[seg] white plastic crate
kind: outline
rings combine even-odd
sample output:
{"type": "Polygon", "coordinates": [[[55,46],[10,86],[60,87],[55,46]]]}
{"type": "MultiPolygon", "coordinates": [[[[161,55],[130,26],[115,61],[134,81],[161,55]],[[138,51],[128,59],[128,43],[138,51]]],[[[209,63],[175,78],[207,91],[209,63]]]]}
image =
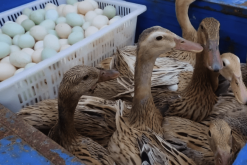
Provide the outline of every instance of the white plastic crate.
{"type": "MultiPolygon", "coordinates": [[[[135,32],[137,20],[137,16],[144,12],[146,10],[146,6],[136,4],[123,1],[105,0],[95,0],[99,3],[99,8],[103,8],[107,5],[113,5],[117,10],[117,15],[124,16],[119,20],[91,36],[86,38],[70,47],[60,52],[55,56],[39,63],[33,67],[2,82],[0,82],[0,103],[14,112],[18,112],[22,108],[46,99],[56,98],[58,94],[58,87],[63,77],[63,74],[73,66],[83,64],[83,65],[94,66],[104,59],[113,55],[117,48],[120,48],[125,46],[134,44],[135,32]]],[[[45,4],[49,3],[53,3],[56,5],[65,4],[67,0],[39,0],[7,11],[0,14],[0,26],[1,28],[6,21],[14,21],[20,15],[22,10],[27,7],[36,10],[45,7],[45,4]]]]}

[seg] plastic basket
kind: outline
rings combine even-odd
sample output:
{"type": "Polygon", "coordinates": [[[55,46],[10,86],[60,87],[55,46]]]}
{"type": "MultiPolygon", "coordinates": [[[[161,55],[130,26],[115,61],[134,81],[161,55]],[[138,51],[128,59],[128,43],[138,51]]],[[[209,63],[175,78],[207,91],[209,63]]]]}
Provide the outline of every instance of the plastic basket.
{"type": "MultiPolygon", "coordinates": [[[[56,98],[58,94],[58,87],[62,79],[65,72],[74,66],[82,64],[83,65],[94,66],[104,59],[113,55],[117,48],[120,48],[125,46],[134,44],[135,32],[137,20],[137,16],[144,12],[146,10],[146,6],[123,1],[103,0],[95,0],[99,3],[99,8],[103,8],[107,5],[113,5],[117,10],[117,15],[124,16],[119,20],[107,27],[64,50],[60,52],[55,56],[43,61],[32,67],[0,83],[0,103],[14,112],[18,112],[22,108],[29,105],[42,101],[42,100],[56,98]]],[[[22,10],[27,7],[33,10],[44,8],[46,3],[53,3],[56,5],[65,4],[66,0],[40,0],[0,13],[0,28],[7,21],[14,21],[20,15],[22,10]]]]}

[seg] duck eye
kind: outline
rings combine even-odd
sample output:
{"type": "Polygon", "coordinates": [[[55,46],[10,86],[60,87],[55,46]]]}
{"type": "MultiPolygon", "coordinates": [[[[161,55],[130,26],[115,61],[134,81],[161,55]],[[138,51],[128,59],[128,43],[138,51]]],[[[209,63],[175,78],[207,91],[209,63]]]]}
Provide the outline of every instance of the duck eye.
{"type": "Polygon", "coordinates": [[[201,25],[202,26],[200,26],[203,31],[204,27],[201,25]]]}
{"type": "Polygon", "coordinates": [[[87,75],[83,77],[83,80],[87,80],[89,76],[87,75]]]}
{"type": "Polygon", "coordinates": [[[223,63],[224,68],[226,66],[224,60],[223,63]]]}
{"type": "Polygon", "coordinates": [[[211,132],[209,130],[208,134],[211,138],[211,132]]]}
{"type": "Polygon", "coordinates": [[[157,38],[156,36],[156,40],[161,40],[162,38],[162,36],[158,36],[157,38]]]}
{"type": "Polygon", "coordinates": [[[231,136],[232,134],[232,129],[231,131],[231,136]]]}
{"type": "Polygon", "coordinates": [[[230,153],[232,153],[232,149],[230,149],[230,153]]]}

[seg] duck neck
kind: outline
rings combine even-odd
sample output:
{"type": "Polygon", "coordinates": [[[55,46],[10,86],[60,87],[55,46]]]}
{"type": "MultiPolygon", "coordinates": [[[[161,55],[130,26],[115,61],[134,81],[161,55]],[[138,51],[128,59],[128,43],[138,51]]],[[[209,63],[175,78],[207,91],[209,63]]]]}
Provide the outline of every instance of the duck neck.
{"type": "Polygon", "coordinates": [[[176,1],[176,13],[177,19],[181,27],[183,35],[183,39],[184,38],[191,41],[196,42],[197,42],[197,33],[193,26],[192,25],[189,18],[188,13],[189,7],[192,2],[186,3],[186,1],[176,1]]]}
{"type": "Polygon", "coordinates": [[[145,59],[145,57],[149,57],[148,52],[146,52],[142,54],[142,58],[140,58],[139,53],[142,53],[138,51],[137,55],[137,59],[135,69],[135,73],[134,77],[135,85],[133,103],[132,109],[129,118],[130,125],[137,128],[141,130],[147,130],[147,128],[149,128],[153,130],[158,132],[160,129],[162,123],[162,119],[163,119],[159,111],[155,107],[151,93],[151,79],[153,68],[155,61],[158,56],[153,55],[151,59],[145,59]]]}

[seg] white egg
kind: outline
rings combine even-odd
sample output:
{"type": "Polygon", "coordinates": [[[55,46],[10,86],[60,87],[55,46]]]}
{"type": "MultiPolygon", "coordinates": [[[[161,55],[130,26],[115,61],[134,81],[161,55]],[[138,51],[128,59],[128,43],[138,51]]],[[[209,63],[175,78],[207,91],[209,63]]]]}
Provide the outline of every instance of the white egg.
{"type": "Polygon", "coordinates": [[[87,28],[85,32],[85,37],[87,37],[94,34],[94,33],[98,32],[98,28],[94,27],[95,26],[91,26],[87,28]]]}
{"type": "Polygon", "coordinates": [[[10,48],[10,53],[17,51],[21,51],[21,49],[17,46],[15,45],[11,45],[10,48]]]}
{"type": "Polygon", "coordinates": [[[10,45],[4,42],[0,42],[0,51],[1,49],[0,54],[0,59],[1,59],[9,55],[11,50],[10,49],[10,45]]]}
{"type": "Polygon", "coordinates": [[[90,25],[91,27],[91,22],[85,22],[82,27],[85,31],[90,25]]]}
{"type": "Polygon", "coordinates": [[[108,6],[106,6],[103,11],[103,15],[107,16],[110,20],[112,18],[116,15],[116,11],[115,7],[114,7],[110,5],[108,6]]]}
{"type": "Polygon", "coordinates": [[[98,28],[99,29],[103,26],[108,24],[108,20],[109,21],[107,17],[102,15],[98,15],[93,19],[92,24],[92,26],[94,26],[98,28]]]}
{"type": "Polygon", "coordinates": [[[65,49],[66,49],[72,45],[63,45],[60,50],[61,51],[65,49]]]}
{"type": "Polygon", "coordinates": [[[66,15],[66,20],[67,24],[73,27],[76,26],[83,26],[81,25],[85,22],[84,21],[80,15],[76,13],[70,13],[66,15]]]}
{"type": "Polygon", "coordinates": [[[68,43],[71,45],[72,45],[82,40],[83,38],[84,40],[84,33],[82,32],[73,32],[69,35],[68,39],[68,43]]]}
{"type": "Polygon", "coordinates": [[[64,23],[59,23],[61,24],[56,25],[55,29],[58,35],[61,39],[67,39],[72,30],[70,26],[68,24],[64,23]]]}
{"type": "Polygon", "coordinates": [[[32,60],[34,63],[38,63],[42,61],[41,54],[43,50],[43,48],[41,48],[39,49],[34,51],[32,55],[32,60]]]}
{"type": "Polygon", "coordinates": [[[60,17],[56,20],[56,24],[62,23],[66,23],[66,18],[64,17],[60,17]]]}
{"type": "Polygon", "coordinates": [[[10,59],[10,63],[16,67],[22,68],[26,66],[27,64],[32,62],[31,56],[26,53],[22,51],[17,51],[10,54],[10,56],[9,61],[10,59]]]}
{"type": "Polygon", "coordinates": [[[48,32],[45,27],[41,26],[37,25],[39,26],[35,26],[30,29],[30,33],[34,38],[37,42],[38,41],[45,39],[44,38],[48,33],[48,32]]]}
{"type": "Polygon", "coordinates": [[[97,9],[98,7],[98,3],[96,1],[92,0],[84,0],[88,2],[89,2],[93,5],[94,9],[97,9]]]}
{"type": "Polygon", "coordinates": [[[43,26],[44,27],[48,30],[54,30],[55,26],[55,22],[53,20],[49,19],[45,20],[39,24],[41,25],[39,26],[43,26]]]}
{"type": "Polygon", "coordinates": [[[116,16],[114,17],[109,21],[109,25],[115,22],[120,19],[122,18],[120,16],[116,16]]]}
{"type": "Polygon", "coordinates": [[[61,15],[62,17],[62,11],[64,7],[65,5],[66,7],[66,4],[62,4],[57,7],[57,11],[60,17],[61,15]]]}
{"type": "Polygon", "coordinates": [[[16,71],[14,74],[15,75],[25,70],[23,69],[25,68],[20,68],[17,70],[16,71]]]}
{"type": "Polygon", "coordinates": [[[178,87],[178,85],[176,84],[174,85],[169,85],[168,88],[170,91],[177,91],[178,87]]]}
{"type": "Polygon", "coordinates": [[[33,49],[29,48],[23,48],[25,49],[20,50],[30,55],[31,57],[34,51],[33,49]]]}
{"type": "Polygon", "coordinates": [[[28,16],[29,18],[31,11],[32,13],[32,10],[28,8],[26,8],[23,10],[22,11],[23,14],[28,16]]]}
{"type": "Polygon", "coordinates": [[[0,42],[4,42],[10,45],[12,45],[12,40],[8,35],[4,34],[0,34],[0,42]]]}
{"type": "Polygon", "coordinates": [[[103,10],[98,8],[94,10],[98,15],[102,15],[103,14],[103,10]]]}
{"type": "Polygon", "coordinates": [[[24,20],[29,19],[28,16],[24,15],[20,15],[16,20],[16,23],[20,24],[21,26],[21,24],[24,20]]]}
{"type": "MultiPolygon", "coordinates": [[[[80,2],[76,2],[76,3],[72,5],[77,9],[78,7],[78,3],[80,2]]],[[[78,11],[77,10],[77,12],[78,12],[78,11]]]]}
{"type": "Polygon", "coordinates": [[[90,2],[86,1],[81,1],[83,2],[79,2],[78,5],[78,11],[79,13],[84,15],[89,11],[91,11],[95,9],[94,7],[90,2]]]}
{"type": "Polygon", "coordinates": [[[2,81],[7,79],[13,76],[16,71],[16,68],[12,65],[8,63],[0,63],[0,81],[2,81]]]}
{"type": "Polygon", "coordinates": [[[59,39],[55,36],[51,34],[47,34],[49,35],[45,36],[44,40],[43,44],[44,42],[44,48],[49,48],[53,49],[57,51],[59,51],[60,48],[59,39]]]}
{"type": "Polygon", "coordinates": [[[52,9],[56,10],[57,8],[57,6],[51,3],[47,3],[45,7],[45,9],[46,11],[52,9]]]}
{"type": "Polygon", "coordinates": [[[54,49],[48,48],[44,48],[41,54],[41,57],[42,61],[51,57],[55,56],[57,53],[54,49]]]}
{"type": "Polygon", "coordinates": [[[45,19],[48,20],[49,19],[53,21],[56,21],[59,16],[57,11],[53,9],[46,11],[45,15],[45,19]]]}
{"type": "Polygon", "coordinates": [[[37,64],[35,63],[31,63],[27,64],[24,68],[24,70],[25,70],[34,66],[35,65],[37,64]]]}
{"type": "Polygon", "coordinates": [[[109,25],[105,25],[101,27],[100,30],[108,26],[109,25]]]}
{"type": "Polygon", "coordinates": [[[35,51],[39,49],[43,48],[43,41],[40,41],[36,42],[36,43],[34,47],[34,49],[35,51]]]}
{"type": "Polygon", "coordinates": [[[86,21],[89,22],[93,21],[93,20],[98,14],[94,11],[90,11],[86,13],[85,18],[86,21]]]}
{"type": "Polygon", "coordinates": [[[6,57],[1,60],[1,63],[10,63],[9,58],[9,56],[6,57]]]}
{"type": "Polygon", "coordinates": [[[35,42],[34,38],[30,35],[28,34],[24,34],[20,36],[18,40],[18,46],[21,48],[32,48],[34,46],[35,42]]]}
{"type": "Polygon", "coordinates": [[[66,5],[65,7],[64,5],[62,12],[62,16],[67,17],[65,16],[69,13],[77,13],[77,9],[72,5],[66,5]]]}
{"type": "Polygon", "coordinates": [[[68,40],[66,39],[61,39],[59,41],[60,45],[60,49],[63,45],[68,45],[68,40]]]}

